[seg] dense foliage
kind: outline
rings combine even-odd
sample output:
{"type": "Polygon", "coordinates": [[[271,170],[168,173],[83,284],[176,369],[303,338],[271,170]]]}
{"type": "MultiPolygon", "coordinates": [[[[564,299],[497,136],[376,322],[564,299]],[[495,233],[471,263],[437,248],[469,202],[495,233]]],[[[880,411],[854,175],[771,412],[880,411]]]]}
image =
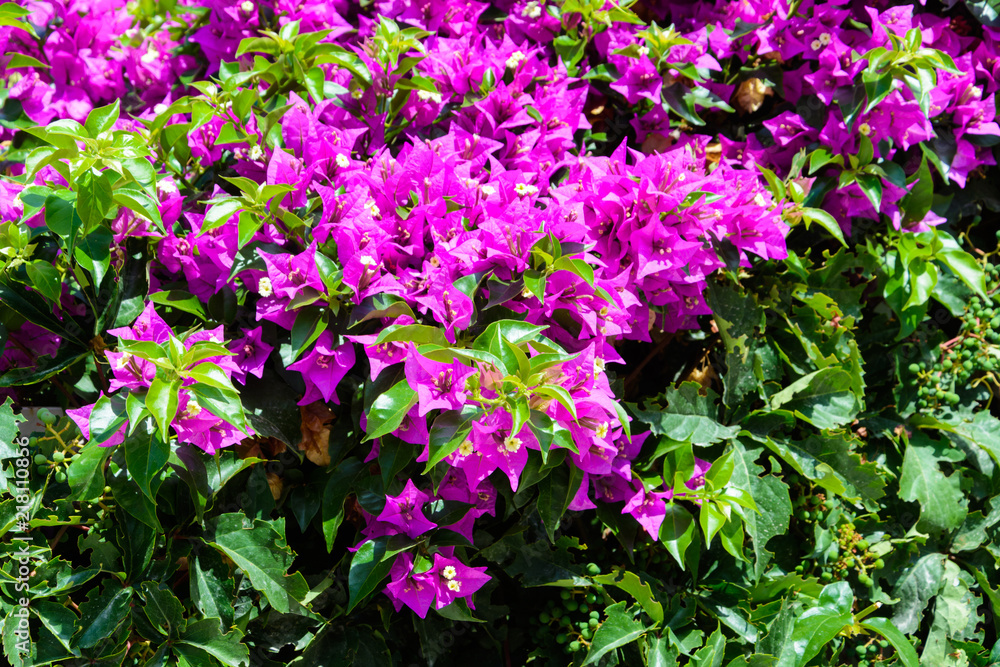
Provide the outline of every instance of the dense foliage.
{"type": "Polygon", "coordinates": [[[997,162],[1000,19],[994,2],[649,1],[569,0],[290,2],[283,0],[30,0],[0,7],[0,266],[0,438],[6,488],[0,504],[0,638],[11,665],[523,665],[983,665],[999,663],[1000,422],[990,409],[1000,367],[997,162]],[[43,405],[36,430],[19,413],[43,405]]]}

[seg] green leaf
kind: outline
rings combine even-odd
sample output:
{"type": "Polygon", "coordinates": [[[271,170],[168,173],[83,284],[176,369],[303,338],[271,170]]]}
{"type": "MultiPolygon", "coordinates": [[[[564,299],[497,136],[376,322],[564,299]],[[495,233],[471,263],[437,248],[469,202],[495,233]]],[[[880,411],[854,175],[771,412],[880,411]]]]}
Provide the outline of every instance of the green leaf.
{"type": "Polygon", "coordinates": [[[84,125],[91,137],[96,138],[102,133],[112,128],[119,118],[120,108],[120,100],[116,99],[114,103],[105,106],[92,109],[88,115],[84,125]]]}
{"type": "Polygon", "coordinates": [[[876,632],[886,638],[896,651],[904,667],[919,667],[919,662],[917,654],[912,645],[905,636],[889,619],[876,617],[861,621],[861,627],[876,632]]]}
{"type": "Polygon", "coordinates": [[[79,215],[84,224],[84,229],[89,231],[100,224],[113,205],[113,191],[109,177],[104,171],[97,174],[92,170],[88,170],[81,177],[77,185],[77,197],[76,208],[79,215]]]}
{"type": "Polygon", "coordinates": [[[916,632],[920,625],[923,612],[932,597],[938,593],[944,576],[944,562],[946,558],[943,554],[929,554],[922,557],[907,568],[896,582],[891,596],[900,600],[895,606],[892,624],[905,635],[911,635],[916,632]]]}
{"type": "Polygon", "coordinates": [[[568,506],[578,491],[583,478],[583,472],[577,467],[567,463],[556,468],[539,482],[537,508],[550,541],[555,543],[555,533],[568,506]]]}
{"type": "Polygon", "coordinates": [[[659,537],[661,541],[683,570],[685,566],[685,555],[694,538],[695,530],[695,524],[694,517],[685,508],[678,504],[671,502],[666,505],[665,517],[662,524],[659,537]]]}
{"type": "Polygon", "coordinates": [[[791,411],[801,419],[819,428],[828,429],[844,425],[853,420],[859,409],[859,400],[852,391],[852,377],[848,371],[835,367],[827,367],[813,372],[797,380],[772,396],[770,400],[770,408],[775,409],[780,408],[791,411]]]}
{"type": "Polygon", "coordinates": [[[159,437],[162,442],[168,442],[170,426],[177,414],[179,402],[179,392],[183,383],[179,378],[171,381],[165,381],[157,376],[151,383],[145,399],[146,406],[156,421],[159,428],[159,437]]]}
{"type": "Polygon", "coordinates": [[[111,455],[113,448],[103,447],[91,439],[84,446],[82,450],[73,457],[67,470],[67,481],[71,489],[69,499],[77,501],[93,501],[102,495],[105,484],[104,469],[104,461],[111,455]]]}
{"type": "Polygon", "coordinates": [[[940,468],[939,461],[954,460],[947,455],[948,445],[942,442],[934,441],[921,432],[915,431],[905,450],[899,481],[899,496],[902,500],[919,502],[921,507],[920,519],[917,525],[922,532],[952,530],[961,526],[966,516],[968,502],[961,489],[961,475],[957,472],[947,477],[940,468]]]}
{"type": "Polygon", "coordinates": [[[692,656],[691,665],[699,667],[722,667],[725,651],[726,639],[722,632],[721,625],[711,635],[705,645],[692,656]]]}
{"type": "Polygon", "coordinates": [[[653,409],[639,410],[630,403],[629,408],[642,421],[648,424],[655,435],[663,435],[673,440],[704,445],[710,444],[734,437],[741,429],[737,426],[726,426],[718,422],[719,409],[715,402],[718,397],[710,388],[704,396],[700,394],[701,386],[694,382],[684,382],[679,389],[669,388],[663,395],[667,406],[662,409],[653,409]]]}
{"type": "Polygon", "coordinates": [[[154,303],[171,307],[181,311],[196,315],[201,319],[207,321],[209,318],[201,301],[188,292],[180,290],[167,290],[158,292],[148,295],[148,300],[154,303]]]}
{"type": "Polygon", "coordinates": [[[128,471],[144,494],[152,500],[156,500],[151,490],[151,483],[167,463],[170,451],[168,443],[152,428],[139,428],[133,434],[126,437],[123,444],[128,471]]]}
{"type": "Polygon", "coordinates": [[[803,667],[819,653],[825,645],[831,641],[843,630],[853,624],[851,608],[854,599],[850,584],[845,581],[823,587],[816,606],[807,610],[798,618],[777,655],[778,661],[775,667],[803,667]]]}
{"type": "Polygon", "coordinates": [[[802,218],[807,229],[810,223],[814,222],[820,225],[844,246],[848,247],[842,230],[839,224],[834,217],[822,209],[807,207],[801,209],[802,218]]]}
{"type": "Polygon", "coordinates": [[[792,509],[788,486],[776,477],[771,476],[759,477],[764,469],[755,463],[761,452],[759,448],[747,450],[739,440],[734,440],[734,471],[730,483],[732,487],[748,491],[759,509],[759,513],[751,511],[739,511],[748,533],[752,539],[755,556],[753,567],[755,580],[759,580],[774,554],[765,547],[771,538],[785,533],[789,526],[792,509]]]}
{"type": "Polygon", "coordinates": [[[58,270],[49,262],[42,260],[35,260],[26,265],[27,274],[32,286],[40,293],[51,301],[59,301],[62,290],[62,278],[58,270]]]}
{"type": "Polygon", "coordinates": [[[112,581],[108,581],[99,592],[94,588],[86,601],[80,604],[80,631],[73,641],[74,645],[83,648],[90,648],[111,637],[128,616],[133,589],[129,587],[123,587],[112,581]]]}
{"type": "Polygon", "coordinates": [[[282,613],[288,613],[300,607],[300,603],[308,593],[309,588],[301,573],[286,574],[295,556],[285,542],[283,520],[274,521],[252,520],[240,513],[227,513],[206,520],[203,540],[229,557],[250,579],[255,589],[261,592],[274,609],[282,613]]]}
{"type": "Polygon", "coordinates": [[[359,548],[352,559],[348,578],[349,596],[348,613],[372,593],[389,572],[395,558],[385,558],[387,542],[388,538],[382,537],[366,542],[359,548]]]}
{"type": "Polygon", "coordinates": [[[110,267],[111,251],[113,244],[113,235],[108,228],[102,226],[95,229],[78,241],[74,249],[74,257],[79,264],[91,274],[96,289],[100,287],[110,267]]]}
{"type": "Polygon", "coordinates": [[[224,629],[233,626],[235,612],[233,602],[235,598],[235,588],[231,571],[217,551],[202,549],[190,559],[190,596],[196,607],[208,618],[217,618],[224,629]]]}
{"type": "Polygon", "coordinates": [[[328,553],[332,550],[335,537],[344,518],[344,502],[353,489],[358,476],[366,466],[356,458],[352,457],[341,462],[337,465],[328,479],[324,488],[322,503],[322,526],[328,553]]]}
{"type": "Polygon", "coordinates": [[[141,585],[140,594],[145,603],[144,612],[151,623],[168,637],[176,638],[182,629],[185,623],[184,615],[185,611],[180,601],[173,593],[166,584],[150,581],[143,581],[141,585]]]}
{"type": "Polygon", "coordinates": [[[213,619],[205,619],[190,624],[174,645],[175,650],[185,646],[190,646],[200,649],[229,667],[241,667],[250,665],[249,647],[241,642],[244,635],[237,627],[227,633],[223,634],[218,622],[213,619]]]}
{"type": "Polygon", "coordinates": [[[613,573],[592,577],[595,582],[607,586],[614,586],[626,592],[633,597],[656,624],[661,624],[664,620],[664,614],[663,605],[658,601],[650,584],[644,581],[634,572],[615,567],[613,573]]]}
{"type": "Polygon", "coordinates": [[[112,398],[102,394],[96,402],[89,418],[90,441],[100,444],[105,442],[115,435],[125,422],[127,417],[123,400],[117,395],[112,398]]]}
{"type": "Polygon", "coordinates": [[[650,629],[641,622],[634,619],[632,614],[625,612],[626,602],[619,602],[605,609],[607,617],[596,630],[585,660],[583,665],[595,664],[604,656],[613,650],[637,640],[650,629]]]}
{"type": "Polygon", "coordinates": [[[366,435],[362,443],[389,434],[398,428],[409,411],[417,401],[416,391],[411,388],[403,379],[386,392],[378,396],[372,404],[367,416],[366,435]]]}

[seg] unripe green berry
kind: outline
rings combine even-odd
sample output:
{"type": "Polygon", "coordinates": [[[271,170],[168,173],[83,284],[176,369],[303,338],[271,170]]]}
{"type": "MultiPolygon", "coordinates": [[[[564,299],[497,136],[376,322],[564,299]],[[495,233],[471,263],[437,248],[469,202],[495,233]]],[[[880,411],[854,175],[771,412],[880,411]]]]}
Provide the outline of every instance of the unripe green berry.
{"type": "Polygon", "coordinates": [[[38,411],[37,416],[40,421],[47,426],[51,426],[55,424],[57,420],[56,416],[52,412],[46,408],[42,408],[42,409],[38,411]]]}
{"type": "Polygon", "coordinates": [[[908,371],[912,374],[917,374],[920,369],[917,363],[911,363],[908,367],[908,371]]]}
{"type": "Polygon", "coordinates": [[[967,360],[963,362],[963,366],[966,371],[970,371],[971,372],[973,370],[974,366],[973,362],[971,360],[967,360]]]}
{"type": "Polygon", "coordinates": [[[860,550],[867,550],[869,546],[869,544],[866,540],[862,539],[856,543],[856,547],[860,550]]]}
{"type": "Polygon", "coordinates": [[[861,574],[858,578],[859,583],[863,586],[869,586],[873,583],[872,579],[865,574],[861,574]]]}
{"type": "Polygon", "coordinates": [[[568,600],[572,597],[570,591],[566,590],[562,590],[560,593],[560,596],[562,600],[568,600]]]}
{"type": "Polygon", "coordinates": [[[55,478],[57,482],[62,483],[66,481],[67,477],[65,472],[61,471],[60,471],[56,473],[55,478]]]}
{"type": "Polygon", "coordinates": [[[564,644],[568,641],[568,637],[565,633],[561,633],[556,636],[556,642],[559,644],[564,644]]]}
{"type": "Polygon", "coordinates": [[[36,471],[40,474],[44,475],[48,473],[48,467],[43,465],[37,465],[36,467],[36,471]]]}
{"type": "Polygon", "coordinates": [[[588,624],[590,628],[596,628],[599,624],[599,620],[596,618],[593,618],[589,619],[588,624]]]}
{"type": "Polygon", "coordinates": [[[884,561],[880,558],[873,563],[873,568],[878,570],[882,569],[886,566],[885,565],[884,561]]]}
{"type": "Polygon", "coordinates": [[[579,607],[579,603],[574,600],[568,600],[565,605],[565,608],[570,612],[575,612],[579,607]]]}
{"type": "Polygon", "coordinates": [[[59,451],[55,451],[52,456],[52,460],[57,463],[61,463],[65,458],[64,452],[59,451]]]}
{"type": "Polygon", "coordinates": [[[590,611],[589,615],[591,619],[595,619],[596,620],[600,618],[600,614],[598,611],[594,610],[590,611]]]}
{"type": "Polygon", "coordinates": [[[946,399],[948,403],[953,405],[958,403],[960,401],[960,397],[955,392],[950,392],[946,395],[946,399]]]}
{"type": "Polygon", "coordinates": [[[821,573],[820,577],[822,581],[827,582],[831,580],[832,580],[832,575],[829,571],[825,571],[821,573]]]}
{"type": "Polygon", "coordinates": [[[581,646],[580,642],[578,641],[574,641],[569,644],[569,648],[570,652],[576,652],[580,650],[581,646]]]}
{"type": "Polygon", "coordinates": [[[589,627],[586,629],[581,630],[581,637],[585,640],[589,640],[591,639],[593,634],[589,627]]]}
{"type": "Polygon", "coordinates": [[[547,624],[551,621],[551,616],[547,613],[546,612],[542,612],[539,616],[539,622],[543,624],[547,624]]]}
{"type": "Polygon", "coordinates": [[[587,571],[589,575],[594,576],[600,574],[601,570],[597,564],[593,563],[587,563],[587,571]]]}
{"type": "Polygon", "coordinates": [[[866,655],[867,655],[868,650],[867,646],[863,645],[858,645],[855,650],[857,654],[858,655],[862,657],[866,655]]]}
{"type": "Polygon", "coordinates": [[[48,461],[47,457],[43,454],[39,453],[34,456],[33,460],[35,464],[41,466],[47,463],[48,461]]]}
{"type": "Polygon", "coordinates": [[[588,593],[585,599],[588,604],[594,604],[597,600],[596,596],[592,593],[588,593]]]}
{"type": "Polygon", "coordinates": [[[107,494],[111,493],[112,490],[110,486],[105,486],[103,489],[103,493],[106,494],[107,494]]]}

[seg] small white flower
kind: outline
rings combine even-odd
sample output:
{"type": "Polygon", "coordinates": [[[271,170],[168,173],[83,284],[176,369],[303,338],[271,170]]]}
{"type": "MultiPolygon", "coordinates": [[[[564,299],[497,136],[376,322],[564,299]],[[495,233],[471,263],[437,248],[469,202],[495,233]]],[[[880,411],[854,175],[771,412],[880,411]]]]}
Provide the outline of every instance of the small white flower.
{"type": "Polygon", "coordinates": [[[757,193],[754,198],[754,201],[757,205],[761,206],[765,206],[766,205],[766,201],[762,194],[761,193],[757,193]]]}
{"type": "Polygon", "coordinates": [[[422,90],[418,90],[417,93],[418,98],[423,101],[431,101],[435,103],[441,103],[443,99],[441,94],[437,92],[422,90]]]}
{"type": "Polygon", "coordinates": [[[870,136],[872,132],[872,127],[866,122],[864,122],[859,125],[858,129],[861,134],[866,137],[870,136]]]}
{"type": "Polygon", "coordinates": [[[640,57],[644,57],[649,55],[650,50],[646,47],[641,45],[638,49],[638,53],[640,57]]]}
{"type": "Polygon", "coordinates": [[[542,8],[539,2],[535,0],[529,1],[522,11],[522,16],[531,19],[536,19],[540,17],[542,13],[542,8]]]}
{"type": "Polygon", "coordinates": [[[155,62],[160,56],[159,52],[153,47],[151,45],[146,52],[140,58],[141,62],[145,64],[149,64],[155,62]]]}
{"type": "Polygon", "coordinates": [[[374,267],[378,265],[378,261],[372,257],[364,256],[359,260],[362,265],[366,267],[374,267]]]}
{"type": "Polygon", "coordinates": [[[593,364],[595,373],[603,372],[606,367],[606,361],[602,358],[595,358],[593,364]]]}
{"type": "Polygon", "coordinates": [[[367,206],[371,214],[374,218],[380,218],[381,214],[380,210],[374,201],[370,201],[367,206]]]}
{"type": "Polygon", "coordinates": [[[505,449],[509,452],[514,453],[519,451],[523,443],[521,439],[515,436],[510,436],[505,438],[503,443],[505,449]]]}
{"type": "Polygon", "coordinates": [[[473,443],[467,439],[460,444],[458,450],[461,456],[468,456],[473,453],[474,449],[473,443]]]}
{"type": "Polygon", "coordinates": [[[819,39],[815,39],[810,43],[811,48],[813,51],[817,51],[821,49],[823,45],[821,41],[819,39]]]}
{"type": "Polygon", "coordinates": [[[821,44],[825,46],[825,45],[829,45],[832,41],[832,37],[829,32],[825,32],[820,34],[818,39],[821,44]]]}
{"type": "Polygon", "coordinates": [[[255,145],[250,148],[249,152],[249,156],[250,160],[255,161],[261,160],[264,156],[264,151],[257,145],[255,145]]]}
{"type": "Polygon", "coordinates": [[[449,565],[442,569],[442,576],[446,579],[450,580],[454,580],[457,575],[457,571],[455,567],[451,565],[449,565]]]}
{"type": "Polygon", "coordinates": [[[251,0],[244,0],[240,6],[243,12],[249,14],[254,12],[256,8],[254,4],[251,0]]]}
{"type": "Polygon", "coordinates": [[[154,113],[158,115],[164,113],[168,109],[168,105],[161,103],[157,103],[159,104],[154,105],[153,109],[154,113]]]}
{"type": "Polygon", "coordinates": [[[488,197],[497,193],[496,188],[487,184],[480,187],[481,191],[484,195],[488,197]]]}
{"type": "Polygon", "coordinates": [[[454,579],[447,582],[447,586],[451,591],[455,592],[459,592],[461,588],[460,582],[454,579]]]}
{"type": "Polygon", "coordinates": [[[350,160],[346,155],[342,154],[338,154],[335,160],[338,167],[342,168],[346,168],[350,166],[350,160]]]}
{"type": "Polygon", "coordinates": [[[514,69],[522,62],[527,58],[524,53],[520,51],[515,51],[506,61],[505,65],[507,69],[514,69]]]}
{"type": "Polygon", "coordinates": [[[539,191],[537,187],[529,184],[520,183],[515,186],[515,192],[520,196],[522,196],[535,194],[539,191]]]}
{"type": "Polygon", "coordinates": [[[260,295],[264,297],[270,297],[273,293],[273,288],[270,279],[266,277],[259,278],[258,287],[258,291],[260,295]]]}
{"type": "Polygon", "coordinates": [[[353,99],[358,100],[362,98],[364,94],[363,88],[357,88],[350,92],[353,99]]]}
{"type": "Polygon", "coordinates": [[[600,438],[604,438],[608,435],[609,426],[607,422],[603,422],[599,424],[595,430],[596,436],[600,438]]]}

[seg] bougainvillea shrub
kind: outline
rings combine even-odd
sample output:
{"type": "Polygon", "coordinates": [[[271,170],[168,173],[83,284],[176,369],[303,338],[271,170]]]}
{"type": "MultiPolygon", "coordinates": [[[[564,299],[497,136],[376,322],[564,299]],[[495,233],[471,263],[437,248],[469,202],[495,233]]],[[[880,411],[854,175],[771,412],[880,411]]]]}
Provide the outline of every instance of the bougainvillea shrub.
{"type": "Polygon", "coordinates": [[[997,168],[1000,17],[996,3],[775,0],[352,2],[55,1],[0,4],[0,398],[0,454],[6,459],[0,514],[0,636],[8,662],[18,665],[544,665],[977,665],[998,664],[1000,424],[991,403],[1000,367],[997,168]],[[22,408],[37,408],[41,426],[29,427],[22,408]]]}

